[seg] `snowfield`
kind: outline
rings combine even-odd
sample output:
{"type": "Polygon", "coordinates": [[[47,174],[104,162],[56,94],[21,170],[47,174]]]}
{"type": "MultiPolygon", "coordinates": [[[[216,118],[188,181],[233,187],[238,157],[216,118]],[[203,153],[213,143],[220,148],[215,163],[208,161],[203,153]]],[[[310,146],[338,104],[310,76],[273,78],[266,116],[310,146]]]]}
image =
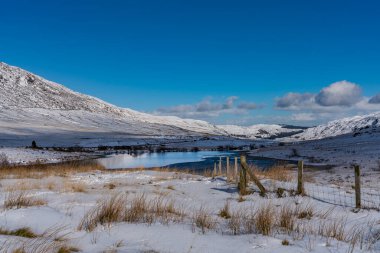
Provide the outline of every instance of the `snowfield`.
{"type": "MultiPolygon", "coordinates": [[[[44,244],[56,249],[64,245],[83,252],[249,252],[343,252],[379,252],[380,248],[379,234],[380,228],[380,213],[375,210],[362,210],[358,212],[352,212],[352,208],[347,208],[325,203],[306,197],[286,195],[279,199],[274,192],[263,198],[257,192],[240,198],[235,184],[226,182],[224,177],[213,178],[170,172],[140,171],[129,172],[94,172],[74,174],[65,177],[55,176],[22,179],[2,178],[1,183],[2,192],[0,202],[5,204],[10,195],[24,190],[28,197],[43,200],[43,205],[37,206],[4,208],[0,214],[0,226],[2,231],[9,231],[28,226],[35,234],[45,236],[44,244]],[[166,218],[158,218],[152,221],[120,221],[98,224],[90,230],[78,227],[84,217],[103,201],[109,200],[114,196],[125,196],[127,206],[137,199],[160,199],[165,203],[171,203],[171,211],[166,218]],[[273,223],[269,235],[263,235],[253,221],[252,228],[245,227],[249,220],[239,220],[244,212],[248,216],[269,205],[277,214],[272,214],[273,223]],[[279,226],[281,209],[285,205],[299,212],[291,219],[295,221],[294,230],[288,232],[279,226]],[[205,220],[210,219],[213,225],[203,231],[195,217],[199,218],[200,210],[205,212],[205,220]],[[218,215],[228,201],[232,218],[223,218],[218,215]],[[328,224],[336,224],[339,235],[329,234],[322,237],[321,230],[334,229],[328,224]],[[352,241],[350,236],[355,235],[354,231],[362,231],[358,235],[362,243],[352,241]],[[308,210],[305,218],[300,210],[308,210]],[[181,210],[180,219],[175,213],[181,210]],[[60,237],[58,241],[52,239],[60,237]]],[[[43,239],[6,235],[0,235],[0,239],[4,248],[11,250],[23,246],[30,250],[35,248],[41,249],[35,246],[43,239]]],[[[263,180],[264,185],[269,188],[273,184],[272,180],[263,180]]],[[[249,187],[254,190],[254,186],[249,187]]]]}

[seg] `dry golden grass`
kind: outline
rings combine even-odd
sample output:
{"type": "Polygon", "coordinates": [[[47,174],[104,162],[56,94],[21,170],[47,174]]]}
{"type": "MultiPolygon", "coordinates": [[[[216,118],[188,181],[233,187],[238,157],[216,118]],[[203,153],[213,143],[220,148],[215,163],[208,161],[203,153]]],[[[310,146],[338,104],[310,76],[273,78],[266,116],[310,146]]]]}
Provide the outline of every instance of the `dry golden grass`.
{"type": "Polygon", "coordinates": [[[193,217],[193,228],[197,227],[201,229],[202,233],[205,234],[207,230],[214,229],[216,226],[216,221],[207,209],[202,206],[199,209],[194,212],[193,217]]]}
{"type": "Polygon", "coordinates": [[[100,201],[98,204],[83,217],[78,227],[79,230],[92,231],[98,224],[105,225],[115,222],[144,223],[151,224],[154,222],[158,221],[163,224],[167,224],[170,222],[181,222],[185,216],[183,209],[177,207],[173,201],[160,196],[149,200],[145,194],[136,195],[129,200],[128,200],[126,195],[118,194],[114,194],[111,198],[100,201]]]}
{"type": "Polygon", "coordinates": [[[120,221],[123,217],[125,210],[126,203],[126,199],[125,195],[120,194],[116,194],[107,199],[101,200],[95,207],[85,214],[80,223],[77,229],[82,230],[91,231],[96,228],[97,224],[103,224],[101,225],[108,224],[114,222],[120,221]]]}
{"type": "Polygon", "coordinates": [[[169,185],[168,187],[167,185],[167,189],[171,190],[175,190],[175,187],[173,185],[169,185]]]}
{"type": "Polygon", "coordinates": [[[230,205],[228,201],[227,200],[224,206],[219,212],[219,216],[223,218],[227,219],[231,218],[230,205]]]}
{"type": "Polygon", "coordinates": [[[241,233],[242,232],[243,222],[245,212],[240,209],[239,210],[232,212],[228,221],[227,226],[233,235],[237,235],[241,233]]]}
{"type": "Polygon", "coordinates": [[[111,182],[104,184],[104,186],[102,187],[107,188],[110,190],[111,190],[115,189],[117,185],[116,186],[116,182],[111,182]]]}
{"type": "Polygon", "coordinates": [[[327,238],[333,238],[339,241],[345,241],[346,239],[346,233],[345,229],[347,222],[346,218],[342,217],[340,218],[331,219],[327,220],[324,220],[319,223],[318,234],[327,238]]]}
{"type": "Polygon", "coordinates": [[[255,223],[256,231],[264,235],[270,235],[272,231],[274,225],[276,221],[276,213],[274,207],[271,203],[267,203],[269,204],[264,204],[260,206],[256,212],[255,217],[255,223]]]}
{"type": "Polygon", "coordinates": [[[46,184],[46,188],[52,191],[55,190],[56,186],[56,183],[52,181],[48,181],[46,184]]]}
{"type": "Polygon", "coordinates": [[[252,169],[256,176],[260,179],[270,179],[278,181],[289,182],[295,179],[294,173],[289,167],[280,165],[276,165],[266,170],[261,170],[254,166],[250,166],[250,169],[252,169]]]}
{"type": "Polygon", "coordinates": [[[0,179],[9,178],[18,178],[16,179],[25,178],[33,178],[37,179],[46,177],[51,176],[58,176],[65,177],[72,174],[86,172],[104,170],[104,167],[92,160],[86,161],[74,161],[56,164],[42,164],[18,165],[14,165],[4,166],[0,167],[0,179]]]}
{"type": "Polygon", "coordinates": [[[63,185],[63,191],[66,192],[79,192],[83,193],[87,192],[87,185],[83,182],[78,182],[80,181],[75,182],[69,181],[65,181],[63,185]]]}
{"type": "Polygon", "coordinates": [[[294,216],[294,208],[293,208],[288,204],[284,204],[286,205],[281,206],[278,216],[280,229],[281,228],[285,230],[285,231],[289,233],[293,231],[295,226],[295,222],[296,220],[294,216]]]}
{"type": "Polygon", "coordinates": [[[298,219],[311,219],[314,215],[314,207],[310,204],[306,204],[304,205],[299,205],[295,208],[294,212],[298,219]]]}
{"type": "Polygon", "coordinates": [[[3,235],[9,235],[22,237],[29,238],[36,238],[38,235],[33,232],[29,227],[24,227],[22,228],[21,228],[13,230],[9,230],[2,228],[0,228],[0,234],[3,235]]]}
{"type": "Polygon", "coordinates": [[[34,206],[38,206],[45,205],[46,201],[41,199],[30,196],[28,196],[28,192],[24,191],[9,191],[4,201],[4,206],[6,209],[27,207],[34,206]]]}
{"type": "Polygon", "coordinates": [[[21,180],[17,180],[16,182],[12,182],[12,185],[5,187],[6,191],[17,191],[15,190],[27,191],[39,189],[41,189],[41,182],[32,181],[23,179],[21,180]]]}
{"type": "Polygon", "coordinates": [[[4,242],[0,247],[0,252],[8,253],[64,253],[79,252],[79,248],[73,247],[67,243],[68,239],[67,236],[68,234],[65,227],[51,227],[43,233],[38,235],[34,233],[28,228],[28,232],[30,236],[23,236],[19,238],[12,238],[4,242]]]}

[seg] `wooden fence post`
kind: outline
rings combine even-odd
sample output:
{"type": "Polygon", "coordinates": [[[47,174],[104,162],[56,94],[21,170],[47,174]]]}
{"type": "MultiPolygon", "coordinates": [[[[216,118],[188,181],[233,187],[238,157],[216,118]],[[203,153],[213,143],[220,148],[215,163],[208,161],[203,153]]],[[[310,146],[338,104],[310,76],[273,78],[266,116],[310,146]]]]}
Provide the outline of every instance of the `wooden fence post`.
{"type": "Polygon", "coordinates": [[[355,175],[355,198],[356,208],[361,208],[361,193],[360,176],[360,169],[359,165],[355,165],[354,167],[355,175]]]}
{"type": "Polygon", "coordinates": [[[219,176],[223,175],[222,174],[222,159],[223,158],[219,157],[219,176]]]}
{"type": "Polygon", "coordinates": [[[213,173],[213,177],[216,177],[217,175],[216,162],[214,162],[214,168],[213,173]]]}
{"type": "Polygon", "coordinates": [[[304,164],[302,160],[298,161],[298,181],[297,190],[297,194],[303,194],[305,193],[304,189],[303,180],[303,170],[304,164]]]}
{"type": "Polygon", "coordinates": [[[241,164],[241,168],[239,177],[238,188],[240,195],[246,195],[247,193],[246,189],[247,185],[247,174],[246,167],[243,166],[243,162],[246,163],[246,157],[243,155],[240,156],[241,164]]]}
{"type": "Polygon", "coordinates": [[[238,159],[236,156],[234,159],[235,164],[234,165],[234,177],[237,182],[238,180],[238,159]]]}
{"type": "Polygon", "coordinates": [[[230,173],[229,162],[229,158],[227,155],[226,160],[226,172],[227,182],[231,181],[230,180],[230,173]]]}
{"type": "Polygon", "coordinates": [[[260,191],[262,196],[265,196],[266,192],[266,190],[264,186],[262,185],[260,181],[253,172],[253,171],[250,170],[247,163],[246,162],[245,155],[243,160],[241,160],[241,164],[242,168],[244,168],[247,173],[248,171],[251,180],[257,185],[260,191]]]}

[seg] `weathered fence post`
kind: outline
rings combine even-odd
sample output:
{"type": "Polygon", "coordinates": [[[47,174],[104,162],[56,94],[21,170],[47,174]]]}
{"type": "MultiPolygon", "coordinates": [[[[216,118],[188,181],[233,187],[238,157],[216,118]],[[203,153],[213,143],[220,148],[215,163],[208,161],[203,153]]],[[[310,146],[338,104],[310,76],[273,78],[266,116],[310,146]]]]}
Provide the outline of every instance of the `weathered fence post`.
{"type": "Polygon", "coordinates": [[[231,181],[230,180],[230,173],[229,162],[229,158],[227,155],[226,160],[226,172],[227,182],[231,181]]]}
{"type": "Polygon", "coordinates": [[[219,176],[223,175],[222,174],[222,159],[223,158],[219,157],[219,176]]]}
{"type": "Polygon", "coordinates": [[[303,194],[305,193],[304,189],[303,180],[303,170],[304,164],[302,160],[298,161],[298,181],[297,190],[297,194],[303,194]]]}
{"type": "Polygon", "coordinates": [[[241,164],[241,168],[239,177],[238,188],[240,195],[246,195],[247,193],[246,189],[247,185],[247,172],[246,167],[243,166],[243,163],[246,163],[246,157],[243,155],[240,156],[241,164]]]}
{"type": "Polygon", "coordinates": [[[243,160],[241,160],[241,164],[242,168],[244,168],[247,173],[248,171],[251,180],[257,185],[260,191],[262,196],[264,196],[266,194],[266,190],[264,186],[262,185],[260,181],[253,172],[253,171],[250,170],[246,161],[245,155],[243,160]]]}
{"type": "Polygon", "coordinates": [[[213,177],[214,179],[217,175],[216,161],[215,163],[214,161],[214,168],[213,173],[213,177]]]}
{"type": "Polygon", "coordinates": [[[234,159],[235,162],[234,167],[234,177],[237,182],[238,180],[238,159],[236,156],[234,159]]]}
{"type": "Polygon", "coordinates": [[[361,194],[360,177],[360,169],[359,165],[355,165],[354,167],[355,175],[355,198],[356,208],[361,208],[361,194]]]}

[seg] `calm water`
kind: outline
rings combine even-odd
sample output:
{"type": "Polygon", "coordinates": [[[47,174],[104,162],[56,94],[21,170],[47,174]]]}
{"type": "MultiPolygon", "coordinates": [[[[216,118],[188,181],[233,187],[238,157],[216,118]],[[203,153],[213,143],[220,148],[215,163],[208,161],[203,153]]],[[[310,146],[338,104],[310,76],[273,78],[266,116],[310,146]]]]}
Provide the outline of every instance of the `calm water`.
{"type": "MultiPolygon", "coordinates": [[[[162,167],[170,167],[198,170],[211,169],[214,167],[214,163],[219,161],[220,157],[222,157],[223,164],[225,166],[226,156],[230,156],[230,163],[233,167],[233,160],[235,156],[239,156],[238,152],[203,151],[202,151],[197,152],[170,152],[154,153],[126,154],[116,154],[97,159],[102,165],[109,169],[145,168],[162,167]]],[[[257,166],[265,169],[273,165],[279,161],[271,159],[262,159],[247,157],[248,163],[253,163],[257,166]]]]}

